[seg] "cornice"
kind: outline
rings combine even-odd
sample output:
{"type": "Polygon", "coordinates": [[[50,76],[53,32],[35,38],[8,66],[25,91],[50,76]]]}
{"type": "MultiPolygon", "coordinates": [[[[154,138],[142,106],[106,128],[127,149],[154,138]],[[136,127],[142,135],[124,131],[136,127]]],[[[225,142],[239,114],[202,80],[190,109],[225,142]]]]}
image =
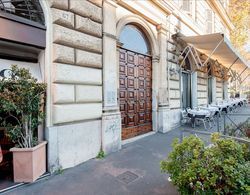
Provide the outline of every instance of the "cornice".
{"type": "Polygon", "coordinates": [[[229,29],[231,31],[235,28],[229,17],[226,12],[224,8],[220,3],[219,1],[215,0],[206,0],[211,7],[219,16],[222,20],[222,21],[229,29]]]}
{"type": "Polygon", "coordinates": [[[147,21],[154,25],[158,25],[158,23],[153,20],[149,17],[142,13],[137,10],[129,5],[129,2],[127,2],[124,0],[116,0],[116,3],[121,6],[129,10],[133,13],[138,15],[142,17],[147,21]]]}

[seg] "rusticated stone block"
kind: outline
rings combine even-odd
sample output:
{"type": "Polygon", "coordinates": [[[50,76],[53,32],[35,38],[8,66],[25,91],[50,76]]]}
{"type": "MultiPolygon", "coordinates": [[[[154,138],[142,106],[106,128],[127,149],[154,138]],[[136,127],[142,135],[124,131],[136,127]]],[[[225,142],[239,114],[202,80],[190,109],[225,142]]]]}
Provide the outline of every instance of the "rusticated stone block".
{"type": "Polygon", "coordinates": [[[102,0],[87,0],[90,2],[100,7],[102,7],[102,0]]]}
{"type": "Polygon", "coordinates": [[[55,69],[54,82],[66,83],[79,84],[84,84],[101,85],[102,83],[102,72],[100,69],[96,69],[84,67],[77,66],[65,64],[60,64],[54,63],[55,69]]]}
{"type": "Polygon", "coordinates": [[[81,50],[76,50],[76,64],[79,65],[83,66],[96,67],[101,68],[102,66],[102,55],[89,52],[88,52],[81,50]]]}
{"type": "Polygon", "coordinates": [[[76,102],[101,102],[102,100],[102,88],[101,86],[83,85],[76,85],[76,102]]]}
{"type": "Polygon", "coordinates": [[[53,23],[72,28],[74,27],[74,14],[71,12],[61,10],[52,8],[51,11],[52,9],[52,17],[53,23]]]}
{"type": "Polygon", "coordinates": [[[74,88],[75,88],[74,85],[68,84],[54,84],[53,87],[54,85],[53,91],[54,91],[53,95],[54,93],[54,103],[73,103],[75,99],[74,93],[75,95],[74,88]]]}
{"type": "Polygon", "coordinates": [[[90,119],[100,118],[102,114],[102,103],[89,103],[85,104],[70,104],[58,105],[54,105],[53,109],[54,113],[54,124],[69,122],[73,122],[78,121],[90,119]]]}
{"type": "Polygon", "coordinates": [[[49,0],[50,6],[54,8],[57,8],[67,10],[68,8],[68,0],[49,0]]]}
{"type": "Polygon", "coordinates": [[[53,39],[55,44],[56,43],[66,45],[72,47],[78,48],[80,49],[92,51],[100,53],[102,52],[102,39],[95,37],[94,37],[90,35],[75,31],[76,30],[69,29],[55,24],[54,27],[53,39]]]}
{"type": "Polygon", "coordinates": [[[73,11],[73,12],[85,17],[88,17],[93,20],[98,22],[102,22],[102,9],[99,7],[85,0],[81,1],[77,0],[71,0],[70,3],[70,10],[73,11]]]}
{"type": "Polygon", "coordinates": [[[74,49],[69,47],[57,44],[53,44],[53,62],[66,63],[70,63],[70,64],[74,63],[74,49]]]}
{"type": "Polygon", "coordinates": [[[78,15],[76,15],[76,25],[75,27],[76,29],[81,31],[87,33],[100,37],[102,37],[102,25],[99,23],[95,22],[90,19],[86,17],[82,17],[78,15]]]}

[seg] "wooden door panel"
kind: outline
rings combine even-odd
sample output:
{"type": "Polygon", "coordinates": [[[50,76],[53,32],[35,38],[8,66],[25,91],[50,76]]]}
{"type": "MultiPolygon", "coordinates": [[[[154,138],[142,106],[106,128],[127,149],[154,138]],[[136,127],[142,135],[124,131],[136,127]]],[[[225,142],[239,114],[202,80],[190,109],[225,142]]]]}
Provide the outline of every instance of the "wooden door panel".
{"type": "Polygon", "coordinates": [[[119,53],[119,61],[122,62],[126,62],[126,50],[122,50],[122,48],[119,53]]]}
{"type": "Polygon", "coordinates": [[[122,62],[120,62],[119,70],[120,74],[120,75],[124,75],[125,77],[126,73],[126,64],[122,62]]]}
{"type": "Polygon", "coordinates": [[[136,120],[136,114],[132,113],[128,113],[127,116],[127,121],[128,119],[127,126],[133,127],[137,125],[136,120]]]}
{"type": "Polygon", "coordinates": [[[144,124],[145,122],[145,113],[143,112],[139,112],[138,115],[138,124],[144,124]]]}
{"type": "Polygon", "coordinates": [[[136,91],[129,90],[128,92],[127,90],[127,100],[134,101],[136,101],[136,95],[137,95],[136,91]]]}
{"type": "Polygon", "coordinates": [[[136,75],[135,74],[136,70],[135,72],[135,67],[131,65],[130,65],[128,66],[127,67],[127,73],[128,71],[127,75],[130,76],[135,77],[136,75]]]}
{"type": "Polygon", "coordinates": [[[126,89],[127,87],[127,78],[123,77],[120,77],[119,81],[120,87],[120,89],[126,89]]]}
{"type": "Polygon", "coordinates": [[[132,137],[148,132],[152,130],[152,66],[150,57],[139,54],[121,49],[120,52],[120,65],[119,69],[120,75],[119,98],[121,115],[122,119],[122,139],[126,139],[132,137]]]}
{"type": "Polygon", "coordinates": [[[136,113],[136,109],[137,111],[136,106],[136,102],[130,102],[130,100],[127,104],[127,113],[136,113]]]}
{"type": "Polygon", "coordinates": [[[138,112],[144,112],[146,107],[145,101],[143,99],[142,101],[138,101],[138,112]]]}
{"type": "Polygon", "coordinates": [[[138,90],[138,100],[144,100],[145,98],[145,90],[138,90]]]}
{"type": "Polygon", "coordinates": [[[119,95],[120,101],[125,101],[127,98],[127,91],[124,89],[120,89],[120,91],[119,95]]]}
{"type": "Polygon", "coordinates": [[[136,55],[132,52],[127,52],[127,63],[130,64],[135,64],[136,59],[136,55]]]}
{"type": "Polygon", "coordinates": [[[127,88],[129,88],[133,90],[134,90],[136,86],[135,83],[136,79],[135,81],[134,77],[129,76],[128,78],[127,76],[127,88]]]}
{"type": "Polygon", "coordinates": [[[145,70],[144,66],[138,66],[138,77],[143,77],[143,79],[145,75],[144,74],[145,71],[144,68],[145,70]]]}
{"type": "Polygon", "coordinates": [[[127,126],[127,116],[125,112],[123,114],[121,111],[121,120],[122,128],[126,128],[127,126]]]}
{"type": "Polygon", "coordinates": [[[138,65],[140,65],[144,66],[144,56],[138,56],[138,65]]]}

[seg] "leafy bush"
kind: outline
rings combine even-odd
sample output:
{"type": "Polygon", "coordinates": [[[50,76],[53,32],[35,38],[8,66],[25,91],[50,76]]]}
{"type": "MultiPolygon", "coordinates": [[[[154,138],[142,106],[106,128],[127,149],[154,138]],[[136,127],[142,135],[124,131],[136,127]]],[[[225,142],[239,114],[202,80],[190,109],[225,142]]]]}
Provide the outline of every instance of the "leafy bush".
{"type": "Polygon", "coordinates": [[[184,138],[182,143],[178,143],[178,139],[173,142],[173,150],[170,154],[167,160],[161,161],[161,170],[170,174],[170,177],[174,185],[176,185],[181,194],[250,194],[250,156],[249,147],[238,143],[231,139],[223,139],[219,138],[219,134],[213,134],[211,140],[213,144],[206,148],[204,143],[199,137],[192,136],[184,138]]]}
{"type": "Polygon", "coordinates": [[[30,72],[26,69],[22,68],[18,68],[17,66],[12,66],[9,78],[3,78],[0,83],[0,110],[1,112],[0,123],[6,128],[8,136],[10,137],[12,141],[22,148],[34,147],[37,143],[37,137],[36,135],[38,126],[42,121],[44,117],[44,113],[42,109],[43,101],[46,88],[45,84],[39,83],[35,78],[31,76],[30,72]]]}

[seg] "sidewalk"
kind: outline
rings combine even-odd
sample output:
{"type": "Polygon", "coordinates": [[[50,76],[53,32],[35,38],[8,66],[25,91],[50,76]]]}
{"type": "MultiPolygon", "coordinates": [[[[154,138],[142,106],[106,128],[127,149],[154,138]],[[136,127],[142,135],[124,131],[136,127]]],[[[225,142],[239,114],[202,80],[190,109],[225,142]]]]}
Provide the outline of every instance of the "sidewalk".
{"type": "Polygon", "coordinates": [[[160,172],[160,161],[165,158],[171,150],[171,146],[172,140],[180,135],[178,130],[172,130],[171,132],[164,134],[157,133],[134,142],[123,146],[121,151],[109,155],[103,159],[94,159],[73,168],[65,170],[60,174],[52,176],[36,183],[23,186],[4,194],[17,195],[98,195],[158,195],[162,194],[169,195],[173,195],[178,194],[174,186],[168,182],[167,175],[160,172]],[[124,173],[126,175],[120,175],[124,173]]]}

